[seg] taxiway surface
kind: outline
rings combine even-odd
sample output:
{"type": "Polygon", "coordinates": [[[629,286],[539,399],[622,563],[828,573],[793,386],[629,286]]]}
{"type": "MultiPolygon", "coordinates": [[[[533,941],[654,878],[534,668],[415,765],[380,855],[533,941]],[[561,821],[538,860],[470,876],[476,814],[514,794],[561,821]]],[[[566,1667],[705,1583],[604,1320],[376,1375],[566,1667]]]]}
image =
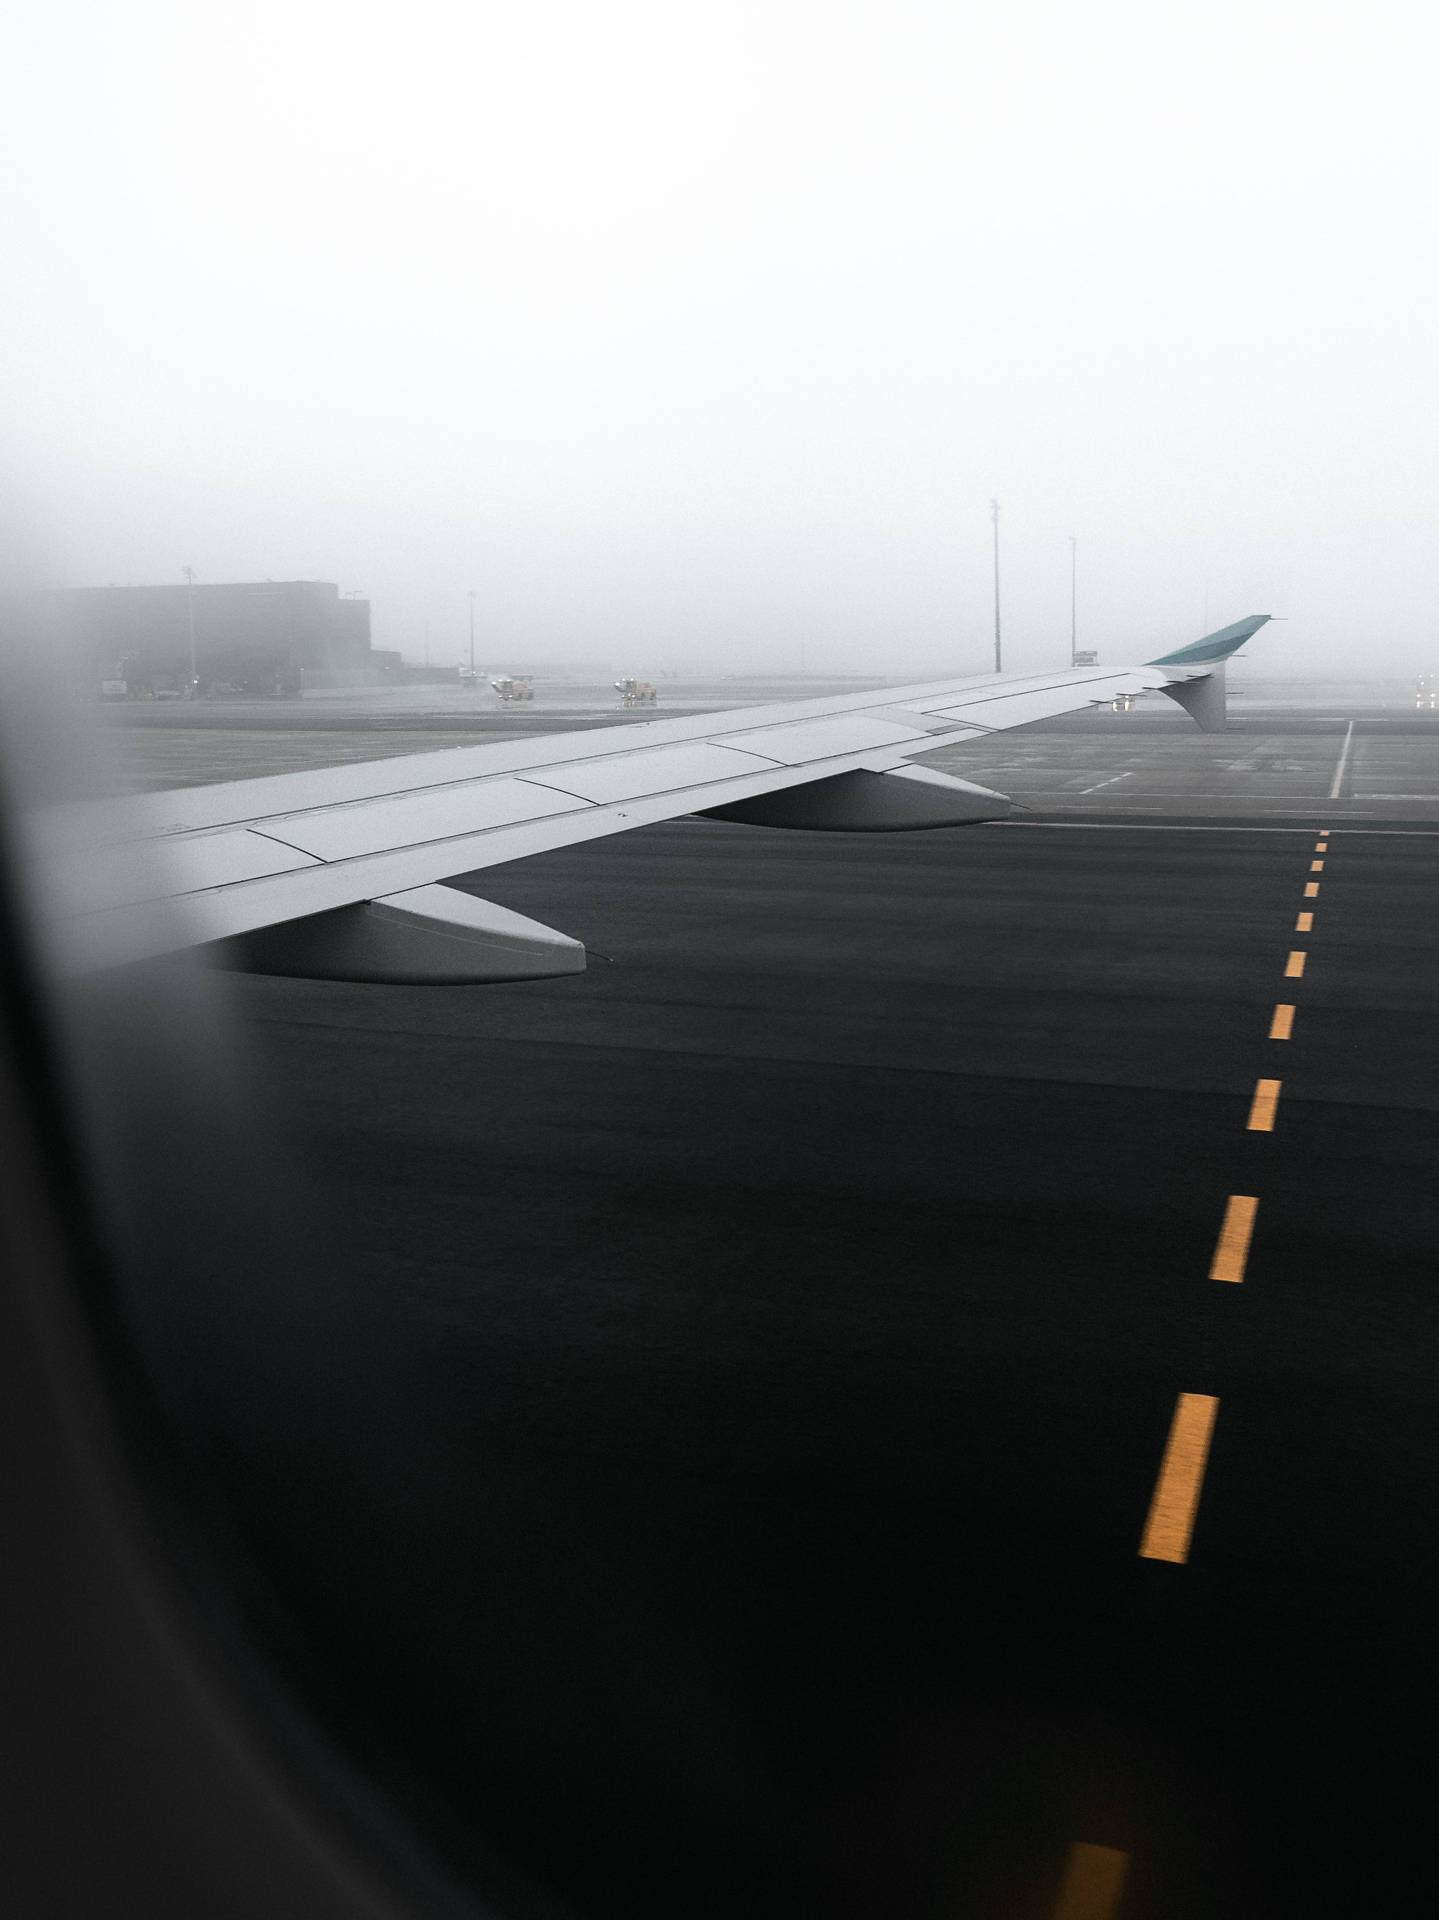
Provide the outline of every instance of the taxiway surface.
{"type": "Polygon", "coordinates": [[[1168,721],[1120,734],[1128,715],[1005,736],[939,763],[1023,794],[1037,810],[1025,824],[913,836],[817,836],[685,821],[476,875],[473,889],[585,939],[592,969],[573,982],[448,991],[240,979],[232,997],[274,1084],[296,1154],[323,1193],[349,1317],[335,1326],[329,1466],[296,1458],[237,1479],[236,1506],[267,1560],[314,1686],[364,1725],[455,1850],[480,1807],[507,1851],[593,1915],[1038,1917],[1059,1913],[1067,1877],[1110,1873],[1121,1920],[1422,1909],[1432,1901],[1439,1464],[1439,1073],[1439,735],[1334,711],[1210,738],[1168,721]],[[1208,1409],[1210,1446],[1169,1464],[1170,1558],[1143,1556],[1180,1397],[1208,1409]],[[398,1384],[375,1403],[346,1391],[346,1356],[359,1324],[391,1344],[398,1384]],[[1209,1277],[1233,1200],[1257,1201],[1236,1278],[1209,1277]],[[1278,1082],[1268,1131],[1251,1126],[1260,1082],[1278,1082]]]}

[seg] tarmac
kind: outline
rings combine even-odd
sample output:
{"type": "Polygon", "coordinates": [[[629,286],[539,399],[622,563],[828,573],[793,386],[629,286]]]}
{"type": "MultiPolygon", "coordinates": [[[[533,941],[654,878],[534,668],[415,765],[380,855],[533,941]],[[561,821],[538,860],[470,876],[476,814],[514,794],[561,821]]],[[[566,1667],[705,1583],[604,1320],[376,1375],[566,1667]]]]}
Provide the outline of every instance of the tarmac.
{"type": "MultiPolygon", "coordinates": [[[[230,998],[325,1222],[327,1261],[344,1286],[314,1417],[330,1436],[324,1454],[229,1466],[237,1522],[263,1558],[289,1649],[315,1695],[380,1753],[395,1796],[450,1856],[484,1880],[478,1831],[573,1910],[597,1916],[1151,1920],[1424,1910],[1433,1905],[1439,1468],[1439,1024],[1439,715],[1293,703],[1239,711],[1223,736],[1146,705],[967,743],[933,763],[1013,794],[1030,810],[1001,825],[910,836],[806,836],[687,820],[488,871],[464,885],[585,940],[591,970],[562,983],[416,990],[239,977],[230,998]],[[358,1393],[360,1329],[394,1356],[391,1389],[358,1393]]],[[[230,729],[211,766],[276,772],[269,752],[372,758],[373,731],[230,729]]],[[[130,784],[175,784],[204,745],[172,726],[125,728],[130,784]]]]}

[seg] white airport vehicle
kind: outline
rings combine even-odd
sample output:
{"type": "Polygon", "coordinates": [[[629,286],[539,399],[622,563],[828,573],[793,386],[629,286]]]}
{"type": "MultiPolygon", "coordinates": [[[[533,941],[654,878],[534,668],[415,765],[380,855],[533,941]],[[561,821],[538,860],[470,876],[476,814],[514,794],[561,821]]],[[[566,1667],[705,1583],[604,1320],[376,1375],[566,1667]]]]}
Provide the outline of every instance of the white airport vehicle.
{"type": "Polygon", "coordinates": [[[644,705],[654,706],[657,702],[657,690],[653,684],[645,680],[627,676],[614,683],[615,689],[620,695],[620,704],[626,708],[644,705]]]}
{"type": "Polygon", "coordinates": [[[534,697],[533,684],[527,677],[509,675],[493,678],[489,684],[503,705],[532,701],[534,697]]]}

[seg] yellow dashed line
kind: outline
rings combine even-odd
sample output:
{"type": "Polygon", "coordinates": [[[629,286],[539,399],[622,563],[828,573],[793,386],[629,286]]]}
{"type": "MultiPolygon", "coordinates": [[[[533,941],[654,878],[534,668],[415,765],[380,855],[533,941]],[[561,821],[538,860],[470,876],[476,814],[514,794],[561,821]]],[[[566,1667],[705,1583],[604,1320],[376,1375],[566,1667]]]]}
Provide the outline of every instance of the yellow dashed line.
{"type": "Polygon", "coordinates": [[[1291,950],[1289,954],[1285,969],[1285,977],[1292,978],[1301,978],[1304,972],[1306,956],[1305,950],[1291,950]]]}
{"type": "Polygon", "coordinates": [[[1129,1864],[1129,1856],[1120,1850],[1086,1843],[1077,1843],[1070,1848],[1063,1881],[1053,1912],[1053,1920],[1112,1920],[1117,1913],[1129,1864]]]}
{"type": "Polygon", "coordinates": [[[1305,911],[1298,914],[1295,930],[1306,933],[1312,931],[1314,916],[1311,911],[1305,911]]]}
{"type": "Polygon", "coordinates": [[[1317,854],[1323,854],[1327,852],[1327,840],[1322,839],[1315,845],[1314,852],[1317,854]]]}
{"type": "Polygon", "coordinates": [[[1291,1036],[1295,1008],[1293,1004],[1278,1003],[1275,1008],[1270,1030],[1268,1036],[1272,1040],[1288,1040],[1291,1036]]]}
{"type": "Polygon", "coordinates": [[[1248,1130],[1273,1131],[1276,1110],[1282,1082],[1276,1079],[1260,1079],[1257,1083],[1247,1125],[1248,1130]]]}
{"type": "Polygon", "coordinates": [[[1319,883],[1315,882],[1310,882],[1305,884],[1304,893],[1305,898],[1316,898],[1319,892],[1319,883]]]}
{"type": "Polygon", "coordinates": [[[1140,1549],[1140,1556],[1180,1564],[1186,1562],[1218,1405],[1217,1397],[1182,1392],[1178,1398],[1140,1549]]]}
{"type": "Polygon", "coordinates": [[[1234,1195],[1229,1199],[1209,1275],[1212,1280],[1239,1284],[1243,1280],[1258,1204],[1257,1197],[1234,1195]]]}
{"type": "Polygon", "coordinates": [[[1319,872],[1323,870],[1325,862],[1321,859],[1316,859],[1311,861],[1310,872],[1319,872]]]}

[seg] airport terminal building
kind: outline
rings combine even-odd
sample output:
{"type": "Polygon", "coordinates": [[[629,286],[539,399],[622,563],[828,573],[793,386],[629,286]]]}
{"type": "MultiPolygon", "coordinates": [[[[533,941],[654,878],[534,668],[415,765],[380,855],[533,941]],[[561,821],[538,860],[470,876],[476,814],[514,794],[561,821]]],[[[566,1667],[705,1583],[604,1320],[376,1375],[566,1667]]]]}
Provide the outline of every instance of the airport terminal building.
{"type": "Polygon", "coordinates": [[[201,695],[296,696],[306,687],[379,683],[398,656],[375,653],[371,646],[369,601],[341,595],[335,582],[299,581],[58,589],[46,596],[81,678],[93,682],[95,694],[114,698],[161,697],[185,691],[194,679],[201,695]]]}

